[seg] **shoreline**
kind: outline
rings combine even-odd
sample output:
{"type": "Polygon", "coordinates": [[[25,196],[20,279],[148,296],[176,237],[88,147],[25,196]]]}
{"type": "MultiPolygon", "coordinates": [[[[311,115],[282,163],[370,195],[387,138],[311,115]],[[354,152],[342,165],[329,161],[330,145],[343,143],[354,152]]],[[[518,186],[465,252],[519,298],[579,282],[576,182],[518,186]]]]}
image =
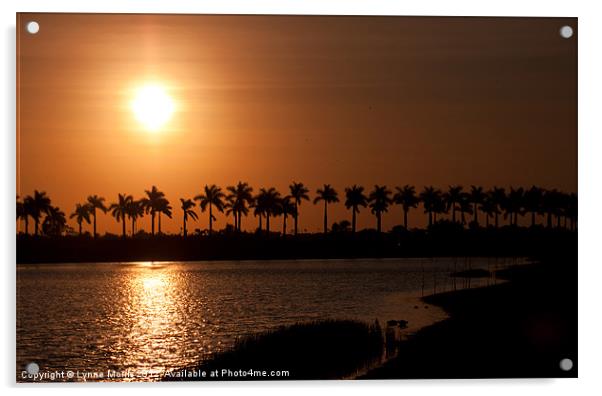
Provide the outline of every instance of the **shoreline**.
{"type": "Polygon", "coordinates": [[[446,292],[421,298],[424,302],[441,307],[450,317],[423,328],[399,344],[397,356],[356,379],[422,379],[455,378],[547,378],[563,377],[572,378],[578,377],[577,356],[577,298],[576,261],[568,264],[554,260],[544,260],[543,262],[500,270],[497,276],[507,282],[485,287],[446,292]],[[560,370],[559,361],[565,358],[571,358],[575,366],[569,371],[560,370]]]}

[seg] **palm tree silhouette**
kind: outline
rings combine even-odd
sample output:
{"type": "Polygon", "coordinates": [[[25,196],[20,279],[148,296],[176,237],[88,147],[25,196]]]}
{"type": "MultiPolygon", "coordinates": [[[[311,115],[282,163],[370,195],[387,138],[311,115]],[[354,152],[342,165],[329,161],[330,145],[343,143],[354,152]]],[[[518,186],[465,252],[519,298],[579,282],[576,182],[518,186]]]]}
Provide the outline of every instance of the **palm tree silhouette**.
{"type": "Polygon", "coordinates": [[[248,207],[253,203],[253,194],[252,196],[253,189],[247,184],[249,183],[239,181],[236,186],[230,186],[226,188],[230,193],[227,198],[231,201],[231,210],[235,219],[235,227],[237,231],[241,232],[242,215],[246,216],[249,211],[248,207]]]}
{"type": "Polygon", "coordinates": [[[195,221],[199,218],[196,213],[193,209],[195,207],[195,203],[190,199],[186,199],[180,198],[181,204],[181,208],[183,212],[183,236],[187,238],[187,221],[189,217],[195,221]]]}
{"type": "Polygon", "coordinates": [[[505,211],[505,217],[509,217],[510,221],[510,225],[516,226],[517,224],[518,215],[521,214],[522,215],[523,208],[524,190],[522,187],[515,189],[511,188],[506,200],[505,211]]]}
{"type": "Polygon", "coordinates": [[[151,233],[154,237],[155,233],[155,220],[156,214],[159,210],[161,204],[162,205],[161,201],[165,198],[165,194],[163,192],[159,191],[157,187],[153,185],[151,190],[145,190],[147,197],[143,201],[145,205],[146,213],[151,213],[151,233]]]}
{"type": "Polygon", "coordinates": [[[259,205],[260,212],[260,221],[261,219],[261,214],[265,215],[266,219],[266,232],[268,236],[270,232],[270,217],[276,215],[277,215],[280,198],[280,194],[275,188],[271,187],[269,189],[261,188],[259,193],[256,199],[256,204],[259,205]]]}
{"type": "Polygon", "coordinates": [[[416,194],[414,186],[406,185],[402,187],[396,187],[396,192],[393,198],[393,200],[396,204],[401,205],[403,210],[404,223],[404,227],[407,231],[408,227],[408,213],[411,208],[416,208],[418,204],[419,200],[416,194]]]}
{"type": "Polygon", "coordinates": [[[294,216],[296,208],[291,196],[286,196],[279,200],[277,207],[277,213],[283,216],[283,229],[282,233],[284,237],[287,232],[287,219],[289,215],[294,216]]]}
{"type": "Polygon", "coordinates": [[[91,210],[89,204],[82,204],[77,203],[74,212],[70,216],[70,218],[75,218],[78,225],[79,231],[79,235],[82,236],[82,222],[85,221],[90,225],[90,218],[91,210]]]}
{"type": "Polygon", "coordinates": [[[492,197],[491,194],[487,194],[480,206],[480,210],[485,214],[486,218],[486,227],[488,228],[490,224],[489,220],[491,216],[492,218],[495,214],[496,218],[499,211],[496,203],[492,197]]]}
{"type": "Polygon", "coordinates": [[[200,207],[203,212],[205,212],[206,208],[209,207],[209,234],[211,234],[213,229],[213,222],[215,218],[213,215],[213,206],[220,212],[224,212],[224,202],[225,194],[220,190],[222,189],[214,184],[210,186],[205,184],[204,190],[204,194],[197,195],[194,199],[200,201],[200,207]]]}
{"type": "Polygon", "coordinates": [[[473,214],[473,207],[468,193],[462,193],[461,196],[458,208],[461,214],[461,224],[464,226],[466,223],[466,215],[470,215],[473,214]]]}
{"type": "Polygon", "coordinates": [[[16,216],[17,224],[19,220],[23,220],[25,225],[25,232],[27,235],[28,227],[28,218],[29,216],[26,207],[25,203],[19,199],[19,195],[17,195],[16,202],[16,216]]]}
{"type": "Polygon", "coordinates": [[[345,201],[345,205],[347,209],[352,209],[352,219],[351,223],[352,233],[356,233],[356,214],[360,213],[359,207],[366,207],[368,202],[368,197],[364,193],[364,187],[356,185],[352,185],[354,186],[345,189],[346,200],[345,201]]]}
{"type": "Polygon", "coordinates": [[[127,215],[131,220],[131,233],[132,237],[136,234],[136,225],[137,219],[143,217],[146,209],[146,199],[142,198],[144,199],[138,200],[132,200],[128,203],[127,208],[127,215]]]}
{"type": "Polygon", "coordinates": [[[439,214],[443,214],[447,213],[447,204],[444,198],[443,194],[439,194],[436,198],[434,202],[433,209],[433,222],[437,224],[437,217],[439,214]]]}
{"type": "MultiPolygon", "coordinates": [[[[231,215],[233,216],[234,222],[234,228],[237,232],[238,228],[238,214],[235,208],[236,203],[236,199],[234,195],[233,194],[229,194],[225,196],[224,211],[227,217],[231,215]]],[[[229,186],[228,189],[230,188],[229,186]]]]}
{"type": "Polygon", "coordinates": [[[309,190],[305,187],[303,183],[298,183],[293,181],[293,183],[289,186],[290,192],[290,196],[292,197],[295,208],[294,211],[294,235],[297,235],[298,231],[298,217],[299,207],[304,199],[309,201],[309,195],[308,197],[309,190]]]}
{"type": "Polygon", "coordinates": [[[525,212],[531,213],[531,225],[532,227],[536,225],[536,214],[542,213],[543,190],[533,185],[531,188],[524,193],[523,204],[525,212]]]}
{"type": "Polygon", "coordinates": [[[29,215],[33,218],[35,226],[34,230],[34,234],[36,237],[39,233],[39,225],[41,218],[42,214],[48,214],[52,207],[50,198],[46,194],[45,192],[41,192],[37,190],[34,190],[34,196],[27,196],[24,201],[24,205],[30,211],[29,215]]]}
{"type": "Polygon", "coordinates": [[[97,195],[92,195],[87,197],[87,202],[90,208],[90,211],[93,217],[93,235],[95,239],[97,236],[97,215],[96,210],[98,209],[105,213],[108,211],[104,204],[105,198],[97,195]]]}
{"type": "Polygon", "coordinates": [[[128,212],[128,207],[133,199],[131,195],[122,194],[118,194],[118,198],[117,202],[111,204],[108,210],[112,213],[111,214],[117,221],[122,223],[122,237],[125,238],[126,236],[126,228],[125,219],[128,212]]]}
{"type": "Polygon", "coordinates": [[[449,186],[448,191],[444,196],[448,211],[450,208],[452,212],[452,222],[456,223],[456,216],[457,204],[459,204],[462,198],[462,194],[463,186],[449,186]]]}
{"type": "Polygon", "coordinates": [[[67,221],[65,215],[65,213],[60,210],[60,208],[54,206],[50,206],[46,211],[46,216],[42,225],[42,229],[45,235],[54,236],[60,236],[64,231],[67,227],[66,226],[67,221]]]}
{"type": "Polygon", "coordinates": [[[423,191],[420,193],[419,197],[423,204],[424,210],[428,215],[428,227],[432,226],[433,222],[433,213],[436,208],[437,202],[440,199],[442,192],[432,186],[425,186],[423,191]]]}
{"type": "Polygon", "coordinates": [[[391,202],[390,196],[391,192],[386,186],[381,186],[375,185],[373,190],[369,194],[369,199],[371,211],[375,216],[377,221],[377,232],[381,234],[382,226],[382,213],[386,213],[388,211],[388,207],[391,202]]]}
{"type": "Polygon", "coordinates": [[[321,201],[325,202],[324,203],[324,234],[328,233],[328,203],[334,203],[339,202],[338,193],[328,184],[324,184],[323,188],[316,190],[317,195],[314,199],[314,205],[321,201]]]}
{"type": "Polygon", "coordinates": [[[172,208],[169,204],[169,201],[165,198],[158,200],[157,206],[158,226],[158,234],[162,234],[161,227],[161,214],[165,214],[168,218],[172,219],[172,208]]]}
{"type": "Polygon", "coordinates": [[[489,193],[490,198],[493,205],[495,205],[495,209],[494,213],[495,219],[495,228],[499,227],[499,223],[498,219],[502,209],[505,205],[506,201],[506,196],[505,189],[494,186],[489,193]]]}
{"type": "Polygon", "coordinates": [[[478,220],[478,206],[482,203],[485,198],[486,194],[483,192],[483,188],[479,186],[472,185],[469,195],[470,202],[473,204],[473,211],[474,217],[473,221],[477,227],[479,225],[478,220]]]}

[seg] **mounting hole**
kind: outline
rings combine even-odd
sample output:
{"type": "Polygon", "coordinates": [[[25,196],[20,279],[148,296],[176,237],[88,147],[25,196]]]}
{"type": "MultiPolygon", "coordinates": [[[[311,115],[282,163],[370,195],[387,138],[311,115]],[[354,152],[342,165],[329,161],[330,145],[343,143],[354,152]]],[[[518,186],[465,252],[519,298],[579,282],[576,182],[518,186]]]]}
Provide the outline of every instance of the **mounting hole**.
{"type": "Polygon", "coordinates": [[[571,26],[565,25],[560,28],[560,34],[563,38],[567,39],[573,36],[573,30],[571,26]]]}
{"type": "Polygon", "coordinates": [[[40,28],[39,23],[35,21],[31,21],[26,24],[26,28],[27,32],[31,34],[37,34],[40,28]]]}
{"type": "Polygon", "coordinates": [[[39,365],[34,362],[32,362],[26,365],[26,370],[28,374],[33,375],[38,374],[39,372],[39,365]]]}
{"type": "Polygon", "coordinates": [[[566,358],[561,360],[559,365],[560,365],[561,370],[565,371],[569,371],[572,369],[573,365],[573,363],[571,359],[566,358]]]}

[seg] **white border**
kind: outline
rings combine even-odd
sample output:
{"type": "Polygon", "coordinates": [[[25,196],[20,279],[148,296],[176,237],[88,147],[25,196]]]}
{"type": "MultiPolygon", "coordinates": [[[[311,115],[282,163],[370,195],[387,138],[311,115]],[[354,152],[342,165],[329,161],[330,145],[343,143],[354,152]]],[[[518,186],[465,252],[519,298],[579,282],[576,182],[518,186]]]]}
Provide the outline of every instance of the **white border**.
{"type": "Polygon", "coordinates": [[[252,395],[279,394],[305,394],[309,392],[344,392],[348,394],[415,392],[452,395],[481,395],[485,391],[491,395],[506,395],[510,393],[544,392],[550,395],[566,395],[575,391],[591,394],[600,392],[601,310],[598,305],[601,300],[602,262],[596,246],[600,240],[602,189],[602,159],[602,127],[599,115],[602,109],[602,55],[602,14],[596,1],[555,0],[541,1],[509,0],[496,2],[460,0],[451,1],[341,0],[274,0],[268,1],[232,0],[209,1],[173,0],[152,1],[130,0],[92,0],[72,2],[65,0],[24,0],[17,2],[2,0],[0,4],[3,29],[1,75],[4,92],[0,97],[0,110],[4,124],[2,136],[0,214],[0,251],[5,256],[1,263],[3,321],[1,327],[0,374],[5,391],[13,392],[62,394],[68,392],[104,394],[107,390],[121,392],[141,391],[156,394],[168,393],[167,384],[123,386],[110,385],[42,386],[14,386],[14,326],[15,322],[14,221],[15,167],[15,12],[78,12],[270,14],[439,15],[474,16],[558,16],[579,17],[579,163],[580,257],[579,380],[484,380],[336,382],[234,383],[208,384],[182,384],[174,391],[243,393],[252,395]]]}

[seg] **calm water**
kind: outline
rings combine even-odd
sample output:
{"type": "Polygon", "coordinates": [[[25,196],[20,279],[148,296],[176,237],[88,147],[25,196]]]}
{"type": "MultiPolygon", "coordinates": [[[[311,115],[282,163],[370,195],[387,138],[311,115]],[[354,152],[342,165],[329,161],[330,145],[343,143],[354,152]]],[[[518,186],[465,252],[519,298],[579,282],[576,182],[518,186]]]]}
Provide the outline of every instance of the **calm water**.
{"type": "MultiPolygon", "coordinates": [[[[237,262],[102,263],[49,265],[18,265],[17,270],[17,380],[27,363],[36,362],[42,371],[67,370],[86,372],[127,371],[141,377],[135,380],[153,380],[157,373],[190,365],[207,357],[210,353],[230,347],[238,337],[297,322],[327,318],[353,318],[368,321],[398,319],[410,320],[409,332],[446,317],[441,310],[418,302],[419,295],[454,289],[454,280],[449,277],[449,271],[466,269],[469,264],[467,259],[439,258],[435,259],[341,260],[237,262]]],[[[492,269],[510,264],[510,259],[473,259],[469,260],[472,268],[492,269]]],[[[472,280],[470,286],[474,287],[496,281],[492,279],[472,280]]],[[[467,287],[466,281],[457,278],[456,288],[467,287]]]]}

